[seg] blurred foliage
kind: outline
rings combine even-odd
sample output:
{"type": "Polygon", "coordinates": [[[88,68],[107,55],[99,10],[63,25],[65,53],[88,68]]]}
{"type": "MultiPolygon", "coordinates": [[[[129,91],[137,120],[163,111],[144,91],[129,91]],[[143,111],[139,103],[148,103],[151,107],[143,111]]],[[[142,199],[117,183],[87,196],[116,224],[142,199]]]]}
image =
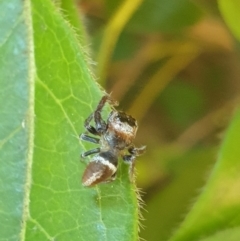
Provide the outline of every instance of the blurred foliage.
{"type": "MultiPolygon", "coordinates": [[[[121,103],[120,108],[128,112],[138,119],[140,127],[138,133],[136,144],[146,144],[148,148],[146,154],[139,158],[137,165],[138,175],[138,186],[142,188],[146,211],[143,215],[146,220],[141,222],[145,228],[141,230],[140,236],[148,241],[173,239],[171,240],[195,240],[206,235],[202,240],[226,240],[227,235],[232,240],[240,240],[239,229],[230,227],[237,227],[238,222],[233,222],[233,216],[226,214],[225,222],[233,223],[228,226],[223,224],[219,225],[218,219],[212,219],[213,225],[201,224],[188,217],[197,217],[196,212],[201,213],[198,205],[206,205],[205,201],[200,202],[203,193],[210,198],[209,193],[201,190],[211,190],[212,195],[216,195],[219,183],[217,178],[215,189],[208,188],[214,175],[217,177],[217,167],[226,160],[222,160],[221,153],[225,153],[227,159],[235,158],[229,151],[224,152],[225,147],[230,150],[234,143],[239,143],[239,138],[231,136],[231,131],[227,131],[228,145],[222,134],[228,125],[236,108],[239,104],[240,77],[239,60],[239,2],[224,0],[214,1],[198,0],[194,1],[186,0],[150,0],[140,1],[80,0],[79,7],[84,15],[87,29],[93,49],[92,56],[97,62],[96,75],[103,86],[115,98],[121,103]],[[192,229],[199,227],[198,236],[183,234],[192,224],[192,229]],[[176,232],[176,236],[171,236],[183,220],[183,228],[176,232]],[[209,174],[214,165],[215,174],[209,174]],[[223,138],[225,144],[219,147],[223,138]],[[187,215],[193,204],[193,210],[187,215]]],[[[236,125],[234,131],[238,130],[237,114],[232,123],[236,125]]],[[[219,209],[216,213],[224,217],[225,211],[219,209]]],[[[232,162],[231,168],[235,169],[236,163],[232,162]]],[[[238,205],[234,204],[236,213],[239,204],[237,200],[238,205]]],[[[228,170],[222,169],[223,174],[228,170]]]]}

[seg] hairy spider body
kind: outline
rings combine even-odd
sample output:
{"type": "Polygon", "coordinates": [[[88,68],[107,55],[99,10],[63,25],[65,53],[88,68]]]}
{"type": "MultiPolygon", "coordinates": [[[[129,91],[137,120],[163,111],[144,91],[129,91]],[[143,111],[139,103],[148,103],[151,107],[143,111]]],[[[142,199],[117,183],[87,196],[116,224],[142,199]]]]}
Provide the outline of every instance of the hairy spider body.
{"type": "Polygon", "coordinates": [[[145,151],[145,146],[138,148],[134,147],[132,143],[136,135],[137,129],[138,127],[135,119],[126,113],[114,110],[110,114],[106,122],[102,119],[101,112],[104,106],[107,102],[113,106],[118,104],[105,94],[100,101],[96,109],[85,121],[85,127],[89,133],[99,136],[100,138],[93,137],[86,134],[81,134],[80,137],[83,140],[95,143],[100,145],[100,147],[85,152],[80,156],[85,157],[89,155],[95,154],[85,169],[82,179],[82,184],[85,186],[93,186],[100,183],[113,181],[116,176],[118,164],[118,157],[121,156],[125,162],[130,164],[129,172],[130,180],[132,181],[135,158],[145,151]],[[95,123],[95,127],[89,124],[93,119],[95,123]],[[125,154],[127,150],[129,154],[125,154]]]}
{"type": "Polygon", "coordinates": [[[131,144],[135,137],[137,129],[138,128],[136,120],[131,117],[131,116],[127,115],[123,112],[112,111],[109,116],[109,117],[107,121],[107,127],[106,131],[103,136],[103,140],[107,142],[107,144],[112,150],[119,151],[123,150],[129,146],[131,144]]]}

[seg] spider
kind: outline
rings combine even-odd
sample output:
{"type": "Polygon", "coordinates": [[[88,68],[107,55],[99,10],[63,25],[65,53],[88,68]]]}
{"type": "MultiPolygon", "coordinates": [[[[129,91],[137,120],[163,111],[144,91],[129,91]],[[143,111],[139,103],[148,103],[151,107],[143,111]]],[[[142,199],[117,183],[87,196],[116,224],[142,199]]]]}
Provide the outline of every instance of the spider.
{"type": "Polygon", "coordinates": [[[144,146],[137,148],[132,143],[135,137],[138,128],[136,120],[132,117],[121,111],[117,111],[112,107],[118,105],[118,103],[114,101],[107,95],[104,95],[101,99],[93,113],[85,120],[84,125],[88,133],[100,137],[98,138],[84,133],[80,135],[79,139],[101,145],[100,147],[87,151],[81,154],[81,157],[84,158],[90,155],[94,155],[91,159],[84,172],[82,178],[82,182],[83,186],[90,187],[100,183],[115,181],[118,165],[118,158],[121,156],[124,162],[130,164],[129,171],[129,177],[131,182],[133,181],[134,167],[136,157],[144,153],[146,147],[144,146]],[[106,103],[109,103],[113,109],[105,122],[103,119],[101,113],[106,103]],[[93,120],[95,123],[95,127],[89,123],[93,120]]]}

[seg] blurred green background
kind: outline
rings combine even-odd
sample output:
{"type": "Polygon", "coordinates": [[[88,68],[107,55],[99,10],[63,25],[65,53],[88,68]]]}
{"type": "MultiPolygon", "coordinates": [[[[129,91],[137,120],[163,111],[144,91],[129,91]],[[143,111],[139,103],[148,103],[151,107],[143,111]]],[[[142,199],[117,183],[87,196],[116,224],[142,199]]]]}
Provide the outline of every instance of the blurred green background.
{"type": "Polygon", "coordinates": [[[143,207],[142,211],[143,217],[140,237],[148,241],[167,240],[177,228],[201,191],[216,160],[218,150],[225,129],[239,100],[240,81],[239,54],[239,43],[225,23],[217,1],[198,0],[194,1],[186,0],[134,0],[130,1],[114,0],[80,0],[77,5],[83,16],[88,36],[85,45],[87,50],[91,49],[91,58],[95,60],[91,65],[97,79],[107,92],[120,102],[119,109],[126,111],[137,119],[139,123],[139,129],[135,145],[147,145],[147,153],[139,158],[137,164],[137,185],[142,191],[143,207]]]}

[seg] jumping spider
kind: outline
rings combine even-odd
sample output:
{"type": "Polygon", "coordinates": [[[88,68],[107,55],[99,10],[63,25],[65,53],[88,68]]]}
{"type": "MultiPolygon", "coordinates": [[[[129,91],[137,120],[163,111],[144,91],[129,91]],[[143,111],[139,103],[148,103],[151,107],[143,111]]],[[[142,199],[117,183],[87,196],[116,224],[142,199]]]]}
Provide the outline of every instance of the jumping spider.
{"type": "Polygon", "coordinates": [[[145,150],[145,145],[137,149],[132,143],[135,137],[138,128],[136,120],[132,117],[123,112],[117,111],[113,109],[109,115],[106,123],[103,119],[101,113],[104,105],[108,102],[112,107],[118,105],[116,101],[115,103],[109,96],[105,95],[100,101],[95,110],[85,121],[84,126],[88,132],[99,137],[98,138],[84,134],[80,134],[80,139],[86,141],[98,144],[100,145],[100,147],[87,151],[81,154],[82,158],[95,154],[85,169],[82,179],[82,184],[85,186],[93,186],[100,183],[113,181],[116,177],[118,164],[118,157],[121,156],[124,162],[130,163],[129,173],[129,177],[131,181],[133,180],[134,166],[136,157],[142,154],[145,150]],[[95,127],[89,124],[93,120],[95,123],[95,127]]]}

